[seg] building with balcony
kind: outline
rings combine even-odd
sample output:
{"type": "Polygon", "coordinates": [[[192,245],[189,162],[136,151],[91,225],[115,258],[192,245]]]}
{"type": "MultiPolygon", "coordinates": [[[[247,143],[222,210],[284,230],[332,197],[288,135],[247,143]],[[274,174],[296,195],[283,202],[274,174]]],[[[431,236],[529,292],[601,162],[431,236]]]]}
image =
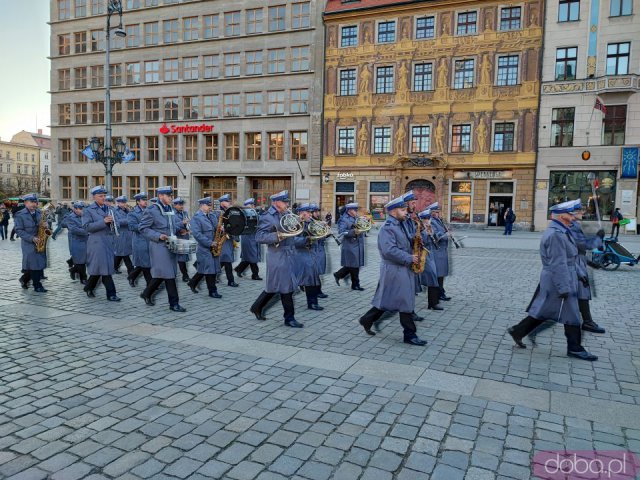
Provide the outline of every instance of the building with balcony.
{"type": "MultiPolygon", "coordinates": [[[[241,0],[230,2],[207,0],[123,0],[125,39],[112,35],[109,72],[114,143],[121,137],[136,156],[134,161],[114,167],[113,194],[133,195],[143,189],[153,196],[158,186],[170,184],[192,205],[201,196],[229,193],[240,200],[253,195],[263,205],[273,193],[287,188],[298,201],[319,200],[323,30],[321,22],[322,2],[315,0],[284,0],[276,4],[265,0],[241,0]]],[[[91,185],[104,183],[104,166],[86,159],[81,153],[91,137],[105,136],[105,49],[106,1],[82,0],[51,0],[51,120],[53,155],[52,197],[62,200],[87,199],[91,185]]],[[[117,25],[117,15],[112,18],[112,26],[117,25]]]]}
{"type": "Polygon", "coordinates": [[[587,209],[586,220],[595,221],[598,213],[607,221],[614,207],[620,207],[625,217],[638,217],[638,146],[640,142],[640,58],[636,51],[640,46],[640,20],[637,15],[640,8],[640,2],[631,0],[561,0],[547,3],[539,133],[539,155],[536,173],[536,206],[535,223],[536,229],[545,229],[549,206],[565,199],[581,198],[587,209]]]}
{"type": "Polygon", "coordinates": [[[379,219],[384,218],[383,206],[390,198],[412,188],[418,193],[420,209],[436,200],[441,202],[446,220],[460,225],[501,226],[506,207],[513,207],[522,226],[527,228],[533,220],[533,195],[540,82],[539,78],[542,42],[543,1],[502,2],[494,0],[470,1],[329,0],[324,13],[326,32],[323,168],[322,200],[326,210],[336,210],[349,201],[357,201],[379,219]]]}

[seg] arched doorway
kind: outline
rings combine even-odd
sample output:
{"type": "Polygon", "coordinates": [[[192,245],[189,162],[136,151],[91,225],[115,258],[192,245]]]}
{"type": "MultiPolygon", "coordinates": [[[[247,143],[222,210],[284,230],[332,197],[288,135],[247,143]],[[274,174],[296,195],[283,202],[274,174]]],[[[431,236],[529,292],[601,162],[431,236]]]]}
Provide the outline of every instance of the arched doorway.
{"type": "Polygon", "coordinates": [[[414,190],[413,191],[417,199],[417,212],[424,210],[428,206],[436,201],[436,196],[435,185],[431,181],[424,179],[417,179],[408,183],[404,191],[414,190]]]}

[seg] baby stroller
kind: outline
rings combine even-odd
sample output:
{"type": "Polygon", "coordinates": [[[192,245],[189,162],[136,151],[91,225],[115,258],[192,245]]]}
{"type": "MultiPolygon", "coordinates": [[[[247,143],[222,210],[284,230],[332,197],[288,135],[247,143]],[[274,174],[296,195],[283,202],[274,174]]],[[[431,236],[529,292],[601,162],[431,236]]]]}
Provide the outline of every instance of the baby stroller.
{"type": "Polygon", "coordinates": [[[591,255],[591,261],[593,266],[607,270],[617,270],[622,263],[632,266],[640,263],[640,255],[634,257],[623,245],[619,243],[617,237],[605,237],[603,240],[604,245],[602,247],[593,249],[591,255]]]}

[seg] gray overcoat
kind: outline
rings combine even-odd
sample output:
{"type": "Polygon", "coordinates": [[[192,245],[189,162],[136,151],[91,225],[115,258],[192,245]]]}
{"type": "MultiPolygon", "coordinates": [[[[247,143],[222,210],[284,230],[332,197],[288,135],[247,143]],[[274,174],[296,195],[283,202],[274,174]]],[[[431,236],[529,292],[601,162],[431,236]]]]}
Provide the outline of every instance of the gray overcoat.
{"type": "Polygon", "coordinates": [[[528,309],[529,315],[540,320],[554,320],[564,324],[573,325],[581,325],[581,317],[578,304],[578,278],[576,268],[578,249],[569,230],[556,220],[552,220],[542,236],[540,246],[540,253],[543,266],[540,278],[539,288],[528,309]],[[568,298],[563,301],[558,295],[568,294],[568,298]]]}
{"type": "Polygon", "coordinates": [[[261,262],[262,258],[262,246],[256,242],[256,233],[246,235],[241,235],[240,238],[241,248],[241,252],[240,256],[241,260],[251,263],[257,263],[261,262]]]}
{"type": "Polygon", "coordinates": [[[88,232],[89,236],[87,242],[87,273],[90,275],[114,275],[114,255],[115,257],[113,234],[110,225],[104,222],[104,218],[108,216],[108,212],[101,208],[95,202],[84,209],[82,219],[83,228],[88,232]]]}
{"type": "Polygon", "coordinates": [[[439,287],[438,283],[437,268],[434,251],[436,250],[434,242],[424,229],[422,231],[422,236],[423,244],[428,250],[424,269],[420,276],[420,281],[421,285],[429,287],[439,287]]]}
{"type": "Polygon", "coordinates": [[[315,245],[316,241],[310,241],[307,234],[309,222],[305,222],[303,234],[293,238],[297,254],[295,265],[299,286],[315,286],[320,285],[319,267],[317,251],[315,245]]]}
{"type": "Polygon", "coordinates": [[[119,208],[114,209],[114,213],[118,227],[119,232],[119,236],[115,237],[115,256],[130,256],[132,253],[132,243],[133,233],[129,230],[128,225],[129,220],[128,219],[129,210],[118,207],[119,208]]]}
{"type": "Polygon", "coordinates": [[[440,248],[434,251],[434,256],[438,277],[445,277],[449,275],[449,254],[448,250],[449,244],[449,237],[442,222],[438,219],[432,218],[431,223],[432,229],[435,237],[439,238],[438,247],[440,248]]]}
{"type": "MultiPolygon", "coordinates": [[[[219,259],[221,263],[227,262],[232,264],[235,260],[235,250],[234,241],[238,241],[238,238],[234,236],[230,236],[224,243],[222,249],[219,259]]],[[[217,216],[222,214],[225,212],[222,210],[218,210],[220,211],[215,212],[217,216]]],[[[219,219],[216,217],[216,221],[219,219]]]]}
{"type": "Polygon", "coordinates": [[[38,234],[38,228],[42,213],[36,209],[35,211],[35,221],[27,208],[23,208],[14,215],[14,225],[17,235],[21,238],[22,266],[22,270],[42,270],[46,268],[47,264],[46,252],[41,253],[37,253],[33,239],[38,234]]]}
{"type": "Polygon", "coordinates": [[[136,267],[147,268],[151,267],[149,252],[149,241],[140,233],[139,224],[144,211],[138,204],[136,207],[128,215],[128,227],[132,234],[132,262],[136,267]]]}
{"type": "Polygon", "coordinates": [[[413,263],[411,238],[407,230],[402,227],[402,223],[390,215],[381,228],[378,237],[378,249],[381,257],[380,270],[380,278],[371,304],[380,310],[391,311],[398,311],[402,313],[410,313],[414,311],[415,305],[415,275],[411,269],[413,263]]]}
{"type": "MultiPolygon", "coordinates": [[[[588,250],[602,246],[602,241],[598,236],[588,237],[584,234],[579,222],[575,221],[571,224],[570,231],[578,249],[578,256],[576,264],[576,267],[578,278],[589,278],[586,252],[588,250]]],[[[590,285],[579,280],[578,285],[578,300],[591,300],[592,297],[590,285]]]]}
{"type": "Polygon", "coordinates": [[[318,262],[319,268],[319,274],[323,276],[326,272],[327,257],[326,254],[326,247],[325,243],[327,238],[322,238],[313,243],[317,251],[318,262]]]}
{"type": "MultiPolygon", "coordinates": [[[[61,228],[69,230],[68,229],[68,219],[72,216],[76,214],[73,211],[69,213],[64,217],[58,223],[61,228]]],[[[72,256],[72,240],[70,232],[68,232],[67,236],[68,242],[68,246],[70,255],[72,256]]]]}
{"type": "Polygon", "coordinates": [[[353,228],[357,218],[352,217],[345,212],[338,222],[338,230],[339,234],[343,234],[341,249],[341,266],[346,267],[360,268],[364,266],[364,234],[356,234],[353,228]]]}
{"type": "Polygon", "coordinates": [[[165,215],[165,213],[174,213],[173,207],[164,208],[159,204],[149,206],[146,210],[145,210],[140,221],[139,226],[140,233],[149,241],[149,251],[151,263],[151,276],[155,279],[175,279],[177,272],[177,263],[176,254],[170,252],[165,241],[160,240],[160,235],[164,234],[168,236],[175,235],[176,231],[173,221],[174,219],[172,215],[165,215]]]}
{"type": "Polygon", "coordinates": [[[277,212],[273,205],[268,211],[259,217],[256,235],[256,241],[260,244],[264,244],[268,245],[267,249],[266,264],[267,269],[266,274],[266,282],[265,291],[268,293],[279,293],[283,294],[292,293],[299,285],[295,269],[296,255],[296,251],[294,239],[290,237],[283,239],[278,243],[277,231],[280,224],[280,218],[284,215],[277,212]]]}
{"type": "Polygon", "coordinates": [[[63,221],[68,231],[68,235],[70,239],[70,249],[74,264],[86,264],[87,258],[87,241],[89,235],[82,225],[82,217],[75,214],[75,212],[71,212],[63,221]]]}
{"type": "MultiPolygon", "coordinates": [[[[182,229],[186,230],[186,227],[183,222],[189,216],[187,211],[184,210],[181,212],[176,211],[174,220],[177,230],[181,230],[182,229]]],[[[177,262],[189,262],[191,258],[189,254],[177,254],[177,262]]],[[[181,235],[179,234],[176,236],[180,239],[190,239],[190,235],[187,230],[187,233],[181,235]]]]}
{"type": "Polygon", "coordinates": [[[200,210],[191,218],[190,224],[191,226],[191,233],[197,244],[196,256],[197,262],[197,272],[205,275],[212,274],[217,274],[221,272],[221,269],[219,257],[213,257],[210,249],[213,241],[217,224],[217,219],[215,213],[206,214],[200,210]]]}

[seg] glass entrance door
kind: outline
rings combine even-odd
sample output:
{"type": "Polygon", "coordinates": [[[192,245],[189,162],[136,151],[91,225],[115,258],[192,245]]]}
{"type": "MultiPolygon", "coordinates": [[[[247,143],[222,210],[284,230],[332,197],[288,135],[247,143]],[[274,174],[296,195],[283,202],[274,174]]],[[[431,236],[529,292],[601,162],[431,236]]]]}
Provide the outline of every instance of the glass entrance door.
{"type": "Polygon", "coordinates": [[[335,200],[335,215],[334,217],[336,224],[339,219],[341,215],[340,214],[340,209],[346,205],[346,204],[354,202],[354,195],[336,195],[335,200]]]}
{"type": "Polygon", "coordinates": [[[504,216],[508,208],[512,208],[513,199],[512,196],[489,196],[488,226],[501,227],[505,224],[504,216]]]}

